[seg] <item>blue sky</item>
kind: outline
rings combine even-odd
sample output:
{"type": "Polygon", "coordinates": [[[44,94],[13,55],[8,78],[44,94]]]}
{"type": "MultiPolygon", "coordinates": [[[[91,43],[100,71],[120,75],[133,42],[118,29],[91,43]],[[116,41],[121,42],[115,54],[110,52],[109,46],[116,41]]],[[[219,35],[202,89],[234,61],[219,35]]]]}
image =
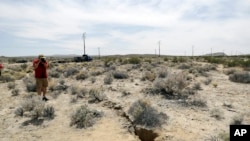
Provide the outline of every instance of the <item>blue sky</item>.
{"type": "Polygon", "coordinates": [[[193,46],[195,55],[210,53],[212,48],[213,52],[224,52],[230,55],[250,53],[250,0],[0,0],[0,56],[20,56],[44,54],[46,55],[63,54],[83,54],[83,43],[82,34],[86,31],[86,53],[92,55],[97,55],[100,47],[101,55],[126,54],[154,54],[156,49],[158,53],[158,42],[161,41],[161,54],[170,55],[191,55],[193,46]]]}

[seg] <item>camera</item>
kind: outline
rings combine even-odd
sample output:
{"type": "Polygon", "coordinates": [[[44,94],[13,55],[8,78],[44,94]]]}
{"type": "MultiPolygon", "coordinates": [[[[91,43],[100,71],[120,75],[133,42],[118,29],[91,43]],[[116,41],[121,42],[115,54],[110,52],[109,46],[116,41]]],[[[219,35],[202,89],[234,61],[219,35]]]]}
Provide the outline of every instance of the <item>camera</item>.
{"type": "Polygon", "coordinates": [[[46,62],[45,58],[41,58],[41,62],[45,63],[46,62]]]}

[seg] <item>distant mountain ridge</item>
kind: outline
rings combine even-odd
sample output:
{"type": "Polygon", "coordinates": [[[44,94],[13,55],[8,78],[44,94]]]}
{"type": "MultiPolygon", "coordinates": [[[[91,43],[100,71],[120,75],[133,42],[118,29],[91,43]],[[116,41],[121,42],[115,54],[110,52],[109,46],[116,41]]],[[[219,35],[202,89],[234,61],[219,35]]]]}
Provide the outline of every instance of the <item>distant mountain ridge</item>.
{"type": "Polygon", "coordinates": [[[212,53],[208,54],[202,55],[205,56],[229,56],[223,52],[217,52],[215,53],[210,54],[212,53]]]}

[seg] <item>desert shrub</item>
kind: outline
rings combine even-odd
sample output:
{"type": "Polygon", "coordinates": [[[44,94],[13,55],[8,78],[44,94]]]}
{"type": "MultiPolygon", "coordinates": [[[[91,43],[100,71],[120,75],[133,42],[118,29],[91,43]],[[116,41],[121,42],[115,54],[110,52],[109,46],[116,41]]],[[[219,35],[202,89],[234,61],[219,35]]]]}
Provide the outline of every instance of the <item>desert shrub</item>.
{"type": "Polygon", "coordinates": [[[80,92],[80,88],[77,86],[71,86],[69,89],[71,94],[74,95],[78,94],[80,92]]]}
{"type": "Polygon", "coordinates": [[[43,111],[44,107],[42,107],[36,106],[36,108],[35,106],[33,110],[32,110],[30,115],[32,120],[39,120],[37,119],[43,116],[43,111]]]}
{"type": "Polygon", "coordinates": [[[70,102],[71,103],[76,103],[78,99],[76,96],[72,96],[74,97],[71,97],[70,102]]]}
{"type": "Polygon", "coordinates": [[[149,58],[145,59],[144,58],[144,62],[152,63],[152,60],[149,58]]]}
{"type": "Polygon", "coordinates": [[[50,94],[52,98],[53,97],[55,99],[62,93],[59,91],[55,91],[50,94]]]}
{"type": "Polygon", "coordinates": [[[40,109],[44,107],[44,102],[42,101],[37,97],[32,97],[30,98],[26,98],[23,102],[22,100],[21,106],[24,110],[25,111],[31,111],[35,109],[35,108],[40,109]],[[37,108],[38,107],[40,108],[37,108]]]}
{"type": "Polygon", "coordinates": [[[69,68],[64,72],[64,76],[67,77],[72,76],[78,73],[79,73],[78,69],[74,68],[69,68]]]}
{"type": "Polygon", "coordinates": [[[188,83],[187,82],[187,76],[183,73],[174,73],[170,74],[166,79],[159,79],[154,83],[154,87],[157,89],[159,89],[166,92],[167,93],[174,93],[178,92],[186,87],[188,83]],[[160,80],[160,82],[156,82],[158,81],[160,80]]]}
{"type": "Polygon", "coordinates": [[[229,75],[233,74],[238,70],[234,69],[226,69],[228,70],[224,70],[224,74],[229,75]]]}
{"type": "Polygon", "coordinates": [[[118,71],[114,71],[113,73],[113,77],[116,79],[127,79],[128,78],[128,74],[126,72],[118,71]]]}
{"type": "Polygon", "coordinates": [[[88,92],[86,88],[80,88],[78,93],[76,94],[77,98],[84,98],[88,92]]]}
{"type": "Polygon", "coordinates": [[[84,80],[88,78],[88,73],[86,72],[80,72],[80,73],[76,75],[76,79],[79,80],[84,80]]]}
{"type": "Polygon", "coordinates": [[[45,117],[47,119],[53,119],[55,115],[55,110],[53,106],[46,106],[43,110],[43,117],[45,117]]]}
{"type": "Polygon", "coordinates": [[[156,109],[152,107],[150,103],[144,100],[139,100],[135,102],[134,102],[129,109],[128,112],[132,117],[133,124],[138,125],[144,126],[149,128],[156,127],[160,127],[165,121],[168,117],[167,115],[163,113],[159,113],[156,109]]]}
{"type": "Polygon", "coordinates": [[[224,64],[225,62],[226,61],[222,58],[220,57],[216,57],[212,56],[214,57],[208,56],[204,57],[205,60],[210,63],[219,64],[224,64]]]}
{"type": "Polygon", "coordinates": [[[155,73],[153,73],[149,71],[147,71],[146,73],[145,71],[143,78],[142,76],[142,80],[147,80],[151,81],[151,82],[155,80],[156,76],[155,73]]]}
{"type": "Polygon", "coordinates": [[[230,75],[229,77],[229,81],[230,80],[234,82],[245,83],[250,83],[250,73],[246,71],[237,71],[239,72],[235,72],[235,73],[230,75]]]}
{"type": "Polygon", "coordinates": [[[215,82],[212,84],[214,88],[217,88],[218,86],[219,85],[215,82]]]}
{"type": "Polygon", "coordinates": [[[89,92],[89,96],[88,100],[89,98],[88,102],[91,103],[99,102],[103,101],[106,97],[104,93],[98,89],[91,89],[89,92]]]}
{"type": "Polygon", "coordinates": [[[20,90],[19,89],[15,89],[11,91],[12,95],[12,96],[16,96],[19,95],[20,90]]]}
{"type": "Polygon", "coordinates": [[[169,60],[166,56],[163,60],[166,62],[169,60]]]}
{"type": "Polygon", "coordinates": [[[191,87],[195,90],[201,90],[202,88],[201,89],[201,84],[197,82],[198,83],[193,83],[195,84],[191,87]]]}
{"type": "Polygon", "coordinates": [[[26,70],[28,66],[27,63],[22,63],[24,64],[20,64],[22,65],[20,66],[22,70],[26,70]]]}
{"type": "Polygon", "coordinates": [[[224,118],[224,114],[223,111],[222,111],[218,109],[215,108],[210,111],[210,116],[216,118],[218,120],[222,120],[224,118]]]}
{"type": "Polygon", "coordinates": [[[178,68],[179,69],[190,69],[192,66],[191,65],[186,63],[183,63],[179,65],[178,68]]]}
{"type": "Polygon", "coordinates": [[[45,119],[53,119],[55,114],[55,111],[53,107],[51,106],[46,106],[45,108],[45,102],[44,102],[40,99],[37,97],[32,96],[28,98],[26,98],[21,102],[21,106],[14,111],[16,112],[14,112],[16,116],[24,116],[29,117],[34,121],[42,118],[45,119]]]}
{"type": "Polygon", "coordinates": [[[169,72],[168,71],[167,69],[161,69],[158,73],[158,77],[161,78],[166,78],[167,77],[169,72]]]}
{"type": "Polygon", "coordinates": [[[14,77],[9,74],[2,74],[0,78],[0,82],[4,82],[4,83],[8,82],[12,82],[15,81],[15,78],[12,78],[14,77]]]}
{"type": "Polygon", "coordinates": [[[26,90],[29,92],[36,92],[36,84],[34,83],[27,83],[26,86],[26,90]]]}
{"type": "Polygon", "coordinates": [[[191,106],[205,108],[203,107],[207,107],[207,102],[205,100],[201,99],[194,99],[192,100],[188,100],[178,101],[178,103],[185,107],[190,107],[191,106]]]}
{"type": "Polygon", "coordinates": [[[24,82],[26,86],[26,90],[29,92],[36,92],[36,86],[34,78],[29,77],[25,77],[23,80],[23,82],[24,82]]]}
{"type": "Polygon", "coordinates": [[[54,78],[59,78],[61,73],[56,71],[57,70],[52,70],[50,71],[49,72],[49,76],[53,77],[54,78]]]}
{"type": "Polygon", "coordinates": [[[95,77],[91,77],[90,79],[91,83],[95,83],[96,82],[96,78],[95,77]]]}
{"type": "Polygon", "coordinates": [[[86,88],[80,88],[75,86],[71,86],[70,89],[70,91],[72,95],[76,95],[77,98],[84,98],[88,92],[86,88]]]}
{"type": "Polygon", "coordinates": [[[113,65],[113,64],[116,60],[116,58],[114,57],[108,57],[104,59],[104,65],[105,67],[109,67],[113,65]]]}
{"type": "Polygon", "coordinates": [[[232,120],[231,125],[241,125],[244,119],[245,118],[241,115],[239,116],[234,116],[232,120]]]}
{"type": "Polygon", "coordinates": [[[172,61],[172,62],[177,63],[181,63],[186,62],[186,59],[182,57],[177,57],[175,56],[172,61]]]}
{"type": "Polygon", "coordinates": [[[109,74],[105,76],[104,80],[104,84],[108,84],[106,85],[112,84],[113,80],[113,76],[110,74],[109,74]]]}
{"type": "Polygon", "coordinates": [[[57,84],[57,85],[53,83],[49,85],[49,90],[53,92],[54,91],[60,91],[58,92],[66,91],[68,88],[68,86],[63,84],[59,82],[59,84],[57,84]]]}
{"type": "Polygon", "coordinates": [[[140,64],[141,60],[137,57],[132,57],[128,59],[128,62],[131,64],[140,64]]]}
{"type": "Polygon", "coordinates": [[[104,71],[97,70],[92,72],[91,73],[92,76],[97,76],[102,74],[103,72],[104,71]]]}
{"type": "Polygon", "coordinates": [[[16,84],[14,83],[16,82],[9,82],[7,86],[9,89],[15,89],[16,84]]]}
{"type": "Polygon", "coordinates": [[[23,108],[21,107],[20,107],[16,109],[14,113],[16,116],[23,116],[24,112],[23,108]]]}
{"type": "Polygon", "coordinates": [[[207,85],[209,85],[212,81],[212,79],[210,78],[206,78],[208,79],[204,80],[204,84],[207,85]]]}
{"type": "Polygon", "coordinates": [[[72,114],[71,119],[70,126],[74,126],[75,124],[76,128],[85,128],[93,126],[96,120],[97,119],[101,117],[102,117],[103,114],[100,112],[95,110],[91,110],[85,105],[86,106],[82,106],[79,108],[72,114]]]}

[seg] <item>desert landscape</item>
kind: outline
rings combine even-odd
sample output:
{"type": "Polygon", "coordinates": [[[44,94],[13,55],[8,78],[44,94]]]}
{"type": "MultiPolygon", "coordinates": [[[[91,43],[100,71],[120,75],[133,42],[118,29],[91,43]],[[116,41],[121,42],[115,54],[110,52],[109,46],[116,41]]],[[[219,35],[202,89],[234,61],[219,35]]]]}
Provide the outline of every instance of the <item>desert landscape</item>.
{"type": "Polygon", "coordinates": [[[37,95],[33,69],[32,66],[32,58],[22,58],[28,60],[26,63],[16,63],[16,58],[1,57],[1,62],[4,66],[0,80],[0,141],[76,141],[80,140],[89,141],[229,141],[229,125],[234,124],[250,124],[250,75],[249,70],[250,56],[228,57],[214,57],[210,56],[196,57],[185,57],[163,56],[159,57],[138,55],[125,55],[123,56],[107,56],[99,59],[95,58],[90,62],[75,62],[69,61],[59,62],[57,58],[47,57],[50,65],[49,72],[49,80],[48,95],[49,101],[46,102],[42,101],[42,97],[37,95]]]}

